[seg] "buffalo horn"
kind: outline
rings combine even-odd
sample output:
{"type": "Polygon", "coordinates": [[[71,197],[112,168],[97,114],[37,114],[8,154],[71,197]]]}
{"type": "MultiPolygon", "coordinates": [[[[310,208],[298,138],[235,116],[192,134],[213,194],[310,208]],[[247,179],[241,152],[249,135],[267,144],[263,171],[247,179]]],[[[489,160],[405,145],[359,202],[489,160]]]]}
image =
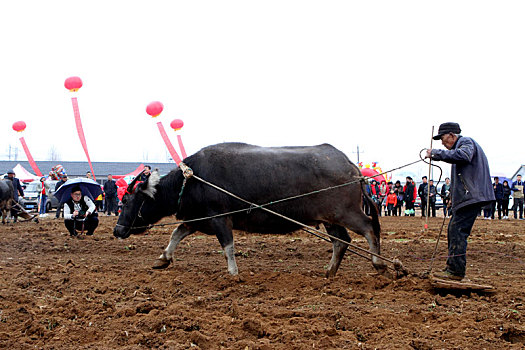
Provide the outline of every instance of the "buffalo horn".
{"type": "Polygon", "coordinates": [[[143,170],[136,176],[128,186],[126,192],[130,194],[132,194],[134,189],[134,187],[140,176],[143,174],[144,170],[143,170]]]}

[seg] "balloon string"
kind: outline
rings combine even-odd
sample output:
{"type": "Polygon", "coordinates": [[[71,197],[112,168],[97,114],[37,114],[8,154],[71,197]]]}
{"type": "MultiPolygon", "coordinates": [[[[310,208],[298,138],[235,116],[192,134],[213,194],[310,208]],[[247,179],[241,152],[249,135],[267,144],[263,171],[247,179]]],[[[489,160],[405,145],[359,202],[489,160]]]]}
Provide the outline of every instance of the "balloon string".
{"type": "Polygon", "coordinates": [[[181,160],[178,154],[174,148],[168,136],[167,135],[162,123],[163,122],[157,122],[157,125],[162,138],[172,158],[176,163],[178,165],[181,161],[181,160]]]}
{"type": "Polygon", "coordinates": [[[20,141],[28,159],[28,161],[31,167],[36,174],[38,176],[42,176],[42,174],[38,167],[37,167],[36,163],[33,158],[25,141],[24,137],[20,137],[20,141]]]}
{"type": "Polygon", "coordinates": [[[87,146],[87,144],[83,130],[82,124],[79,111],[78,102],[76,97],[72,97],[72,101],[75,120],[78,135],[82,146],[86,155],[90,168],[94,180],[96,181],[95,173],[91,162],[87,146]]]}

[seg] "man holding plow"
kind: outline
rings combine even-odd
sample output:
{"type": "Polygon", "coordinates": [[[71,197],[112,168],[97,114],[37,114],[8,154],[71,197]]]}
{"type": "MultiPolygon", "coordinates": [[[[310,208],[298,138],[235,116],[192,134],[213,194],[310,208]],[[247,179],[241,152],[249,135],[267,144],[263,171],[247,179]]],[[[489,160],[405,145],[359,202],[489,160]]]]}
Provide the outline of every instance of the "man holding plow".
{"type": "Polygon", "coordinates": [[[446,269],[441,273],[433,274],[438,278],[460,281],[464,278],[466,270],[466,261],[467,241],[477,216],[481,208],[490,202],[495,200],[487,158],[478,143],[471,138],[460,135],[461,129],[458,123],[448,122],[440,125],[438,132],[433,138],[441,141],[446,150],[427,149],[426,157],[435,160],[451,163],[451,206],[452,216],[448,226],[448,256],[446,269]]]}

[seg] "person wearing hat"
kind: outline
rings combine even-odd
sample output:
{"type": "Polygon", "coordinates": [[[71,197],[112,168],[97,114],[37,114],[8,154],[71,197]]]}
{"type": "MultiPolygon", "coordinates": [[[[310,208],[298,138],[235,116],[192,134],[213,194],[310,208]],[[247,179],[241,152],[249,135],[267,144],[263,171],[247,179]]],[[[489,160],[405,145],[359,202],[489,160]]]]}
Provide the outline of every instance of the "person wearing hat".
{"type": "Polygon", "coordinates": [[[436,149],[426,149],[426,157],[433,160],[451,163],[451,208],[452,216],[448,226],[448,253],[447,266],[443,273],[436,273],[434,277],[462,281],[466,272],[466,259],[467,241],[478,214],[482,207],[495,200],[487,157],[479,144],[471,138],[461,135],[461,129],[458,123],[448,122],[440,125],[438,132],[433,138],[441,141],[446,150],[436,149]]]}
{"type": "Polygon", "coordinates": [[[18,221],[17,220],[17,217],[19,212],[18,205],[19,196],[23,197],[24,196],[24,192],[20,182],[18,178],[15,177],[15,172],[11,169],[10,168],[7,172],[7,176],[3,177],[8,180],[12,181],[14,191],[13,192],[13,199],[14,203],[11,209],[11,214],[14,218],[14,222],[18,221]]]}
{"type": "Polygon", "coordinates": [[[71,236],[77,236],[77,231],[86,231],[86,235],[93,235],[93,234],[99,223],[98,215],[95,204],[93,202],[88,196],[82,195],[81,187],[76,186],[71,189],[71,198],[64,203],[64,222],[66,227],[70,233],[71,236]]]}
{"type": "Polygon", "coordinates": [[[4,177],[4,178],[12,181],[14,190],[13,199],[18,203],[19,196],[23,197],[24,195],[23,189],[20,182],[18,178],[15,177],[15,172],[11,169],[10,168],[7,172],[7,176],[4,177]]]}
{"type": "MultiPolygon", "coordinates": [[[[60,176],[60,180],[55,184],[55,193],[68,179],[67,174],[63,174],[60,176]]],[[[63,207],[64,203],[60,202],[56,210],[55,219],[58,219],[60,216],[61,211],[63,211],[63,207]]]]}

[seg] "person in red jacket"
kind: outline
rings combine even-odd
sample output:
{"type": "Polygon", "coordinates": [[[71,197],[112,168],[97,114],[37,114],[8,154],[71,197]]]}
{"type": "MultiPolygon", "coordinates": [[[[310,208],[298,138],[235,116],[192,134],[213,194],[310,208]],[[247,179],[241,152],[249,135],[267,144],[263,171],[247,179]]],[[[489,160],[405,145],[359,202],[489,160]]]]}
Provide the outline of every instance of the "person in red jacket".
{"type": "Polygon", "coordinates": [[[392,189],[386,198],[387,213],[386,216],[391,216],[392,214],[393,209],[394,211],[394,215],[396,215],[396,211],[394,209],[397,205],[397,195],[395,194],[393,189],[392,189]]]}

